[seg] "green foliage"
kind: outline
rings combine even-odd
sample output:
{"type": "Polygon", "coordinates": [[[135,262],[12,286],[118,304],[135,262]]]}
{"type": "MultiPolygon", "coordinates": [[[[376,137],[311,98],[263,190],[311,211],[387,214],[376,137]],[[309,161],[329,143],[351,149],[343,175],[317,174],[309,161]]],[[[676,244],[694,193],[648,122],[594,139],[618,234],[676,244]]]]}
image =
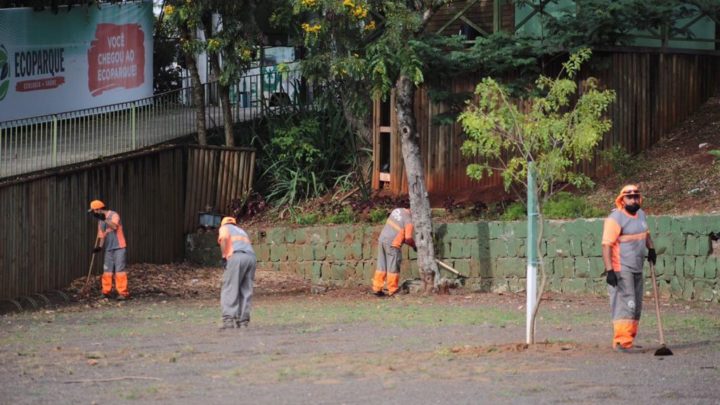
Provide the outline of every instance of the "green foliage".
{"type": "Polygon", "coordinates": [[[366,152],[357,148],[355,136],[350,132],[341,108],[337,105],[328,104],[323,108],[311,108],[302,102],[269,111],[263,118],[252,123],[240,125],[236,130],[236,140],[241,144],[257,147],[257,171],[259,175],[255,188],[273,206],[288,205],[290,209],[304,199],[319,197],[334,187],[351,188],[351,184],[362,182],[362,176],[357,174],[361,154],[366,152]]]}
{"type": "Polygon", "coordinates": [[[606,150],[601,153],[602,157],[610,164],[614,172],[622,179],[628,178],[637,174],[639,164],[639,160],[630,155],[621,145],[615,145],[614,146],[606,150]]]}
{"type": "Polygon", "coordinates": [[[546,218],[555,219],[595,218],[604,216],[605,212],[588,204],[587,200],[581,196],[577,196],[567,192],[558,192],[549,199],[543,206],[543,213],[546,218]]]}
{"type": "Polygon", "coordinates": [[[184,65],[183,61],[179,60],[177,39],[173,38],[174,34],[174,27],[167,20],[157,19],[155,22],[153,40],[153,88],[154,94],[159,94],[178,89],[182,87],[181,78],[181,73],[182,69],[177,65],[173,65],[174,62],[184,65]]]}
{"type": "Polygon", "coordinates": [[[323,152],[323,137],[318,116],[289,116],[269,128],[269,143],[264,144],[258,163],[262,174],[261,187],[267,200],[275,206],[284,205],[294,206],[301,199],[319,196],[327,191],[327,182],[334,176],[338,174],[337,169],[326,160],[331,157],[323,152]]]}
{"type": "Polygon", "coordinates": [[[537,46],[536,42],[528,38],[514,36],[504,32],[498,32],[485,37],[477,37],[472,46],[468,48],[464,42],[464,38],[460,36],[444,36],[429,34],[409,42],[423,61],[425,70],[431,87],[440,88],[448,80],[470,72],[481,72],[488,77],[503,77],[510,73],[517,77],[517,89],[536,77],[539,71],[538,59],[547,54],[546,48],[537,46]]]}
{"type": "Polygon", "coordinates": [[[507,207],[505,211],[501,216],[502,219],[508,221],[519,220],[524,220],[527,216],[527,208],[523,203],[519,202],[514,202],[507,207]]]}
{"type": "Polygon", "coordinates": [[[341,211],[333,214],[328,215],[327,217],[323,219],[323,222],[329,224],[343,224],[354,223],[356,220],[356,216],[354,212],[351,207],[344,207],[341,211]]]}
{"type": "Polygon", "coordinates": [[[295,216],[295,222],[300,225],[303,225],[308,226],[317,224],[319,221],[319,215],[316,213],[303,213],[295,216]]]}
{"type": "Polygon", "coordinates": [[[375,224],[384,222],[388,218],[389,212],[385,209],[380,208],[376,208],[369,212],[368,219],[371,223],[375,223],[375,224]]]}
{"type": "Polygon", "coordinates": [[[592,185],[592,181],[585,175],[574,171],[577,163],[590,159],[595,148],[604,133],[610,129],[612,123],[603,115],[616,95],[612,90],[599,91],[596,78],[589,78],[584,82],[582,95],[571,105],[576,96],[577,84],[574,79],[582,63],[590,58],[591,51],[584,49],[570,57],[563,65],[563,71],[555,80],[542,75],[535,83],[539,94],[522,101],[531,107],[526,111],[521,110],[505,88],[493,79],[485,78],[476,88],[477,102],[468,106],[459,119],[468,138],[462,145],[462,153],[469,157],[481,157],[481,162],[468,165],[466,174],[478,180],[499,170],[507,191],[514,185],[526,186],[528,162],[534,162],[536,167],[539,200],[543,202],[555,192],[557,184],[570,184],[578,188],[592,185]]]}
{"type": "Polygon", "coordinates": [[[276,20],[297,24],[303,36],[302,40],[309,52],[302,68],[313,82],[354,84],[351,88],[361,91],[356,98],[371,94],[375,97],[386,97],[400,74],[408,76],[416,85],[424,81],[423,62],[408,40],[421,31],[421,16],[427,5],[418,8],[404,1],[328,0],[292,0],[292,13],[280,10],[276,11],[276,20]]]}
{"type": "Polygon", "coordinates": [[[716,149],[708,151],[708,153],[713,156],[714,156],[715,160],[716,161],[720,161],[720,150],[716,149]]]}
{"type": "Polygon", "coordinates": [[[432,125],[453,125],[457,120],[458,115],[466,105],[467,101],[471,99],[473,95],[472,92],[463,92],[455,93],[448,91],[435,89],[431,87],[428,92],[428,98],[434,103],[444,103],[448,110],[445,112],[437,114],[432,117],[432,125]]]}

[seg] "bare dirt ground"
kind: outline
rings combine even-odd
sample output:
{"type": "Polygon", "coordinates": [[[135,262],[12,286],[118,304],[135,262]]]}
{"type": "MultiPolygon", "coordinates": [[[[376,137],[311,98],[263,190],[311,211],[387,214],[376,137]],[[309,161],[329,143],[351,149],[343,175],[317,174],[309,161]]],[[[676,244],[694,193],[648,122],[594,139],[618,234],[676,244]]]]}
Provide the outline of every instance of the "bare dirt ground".
{"type": "Polygon", "coordinates": [[[306,281],[275,272],[259,271],[251,328],[219,332],[219,284],[221,269],[182,266],[132,266],[135,299],[125,302],[91,299],[51,309],[0,316],[0,404],[137,404],[154,403],[193,404],[257,403],[268,404],[349,404],[382,403],[394,404],[559,403],[651,403],[720,404],[720,305],[661,302],[668,345],[676,355],[667,358],[652,355],[658,346],[652,299],[648,297],[635,352],[627,354],[611,352],[608,300],[593,296],[548,296],[541,306],[537,337],[540,344],[525,347],[524,295],[477,294],[455,289],[451,295],[405,295],[390,299],[375,298],[364,288],[330,290],[313,296],[306,281]]]}
{"type": "Polygon", "coordinates": [[[653,147],[636,157],[635,174],[625,178],[614,176],[599,181],[598,186],[588,197],[589,201],[599,207],[609,206],[624,183],[637,183],[645,193],[644,209],[651,214],[689,215],[706,213],[720,214],[720,161],[707,152],[720,149],[720,95],[711,98],[695,113],[671,131],[653,147]]]}

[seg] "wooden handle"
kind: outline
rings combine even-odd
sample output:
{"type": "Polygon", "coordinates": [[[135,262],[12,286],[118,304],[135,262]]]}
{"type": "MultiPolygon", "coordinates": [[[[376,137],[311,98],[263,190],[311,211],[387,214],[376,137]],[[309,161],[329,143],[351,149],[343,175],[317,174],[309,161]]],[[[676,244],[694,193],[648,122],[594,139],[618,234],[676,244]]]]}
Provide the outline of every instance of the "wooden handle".
{"type": "Polygon", "coordinates": [[[435,260],[437,263],[439,265],[452,273],[461,277],[466,277],[463,275],[459,272],[445,263],[439,260],[440,259],[435,259],[435,260]]]}
{"type": "MultiPolygon", "coordinates": [[[[91,260],[88,273],[85,284],[82,289],[87,289],[91,276],[95,258],[96,254],[96,253],[93,248],[93,254],[92,252],[91,260]]],[[[96,238],[95,245],[94,243],[94,247],[95,249],[98,245],[100,238],[96,238]]]]}
{"type": "Polygon", "coordinates": [[[659,301],[659,297],[656,279],[655,272],[655,267],[653,263],[649,263],[650,265],[651,274],[655,304],[659,335],[660,339],[660,343],[663,347],[665,345],[665,341],[663,332],[663,328],[660,314],[659,301]]]}

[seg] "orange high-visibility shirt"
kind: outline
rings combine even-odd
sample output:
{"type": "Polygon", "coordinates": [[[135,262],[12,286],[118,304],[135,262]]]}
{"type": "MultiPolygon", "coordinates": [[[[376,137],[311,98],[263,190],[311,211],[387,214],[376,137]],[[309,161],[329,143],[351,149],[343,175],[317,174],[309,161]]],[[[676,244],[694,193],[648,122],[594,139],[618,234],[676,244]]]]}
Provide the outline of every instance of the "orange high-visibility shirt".
{"type": "Polygon", "coordinates": [[[108,220],[117,226],[117,230],[113,230],[105,221],[98,220],[98,231],[97,238],[105,238],[104,245],[105,250],[112,250],[126,248],[126,242],[120,217],[118,213],[110,210],[108,210],[106,214],[106,221],[108,220]]]}
{"type": "Polygon", "coordinates": [[[380,234],[379,239],[381,243],[389,244],[393,247],[400,248],[403,243],[407,244],[412,247],[415,247],[415,242],[413,237],[414,227],[410,210],[403,208],[397,208],[392,211],[386,222],[386,224],[380,234]]]}
{"type": "Polygon", "coordinates": [[[644,211],[641,208],[635,215],[631,215],[624,210],[619,210],[615,209],[611,213],[605,220],[602,241],[602,245],[611,246],[611,259],[613,268],[616,272],[623,270],[641,274],[646,253],[646,240],[649,232],[644,211]]]}
{"type": "Polygon", "coordinates": [[[241,228],[234,224],[227,223],[219,228],[218,243],[220,246],[222,257],[228,260],[234,252],[254,253],[248,234],[241,228]]]}

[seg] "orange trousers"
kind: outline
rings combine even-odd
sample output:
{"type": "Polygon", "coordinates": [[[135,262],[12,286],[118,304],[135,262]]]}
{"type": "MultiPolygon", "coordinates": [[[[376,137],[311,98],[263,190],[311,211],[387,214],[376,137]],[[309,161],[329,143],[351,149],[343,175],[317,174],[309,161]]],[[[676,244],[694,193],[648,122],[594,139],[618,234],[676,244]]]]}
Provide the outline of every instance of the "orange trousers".
{"type": "Polygon", "coordinates": [[[613,327],[614,332],[613,341],[613,348],[619,346],[626,349],[632,348],[634,340],[637,335],[638,329],[638,321],[629,319],[622,319],[618,320],[613,320],[613,327]]]}
{"type": "MultiPolygon", "coordinates": [[[[126,272],[119,272],[114,274],[115,287],[119,295],[121,295],[125,297],[129,297],[127,274],[126,272]]],[[[106,295],[110,294],[112,290],[113,280],[113,273],[109,272],[104,272],[101,279],[102,287],[102,294],[106,295]]]]}
{"type": "Polygon", "coordinates": [[[384,271],[376,270],[374,274],[373,281],[373,291],[378,292],[382,291],[387,279],[387,284],[388,294],[391,295],[395,294],[399,288],[399,273],[391,273],[384,271]]]}

